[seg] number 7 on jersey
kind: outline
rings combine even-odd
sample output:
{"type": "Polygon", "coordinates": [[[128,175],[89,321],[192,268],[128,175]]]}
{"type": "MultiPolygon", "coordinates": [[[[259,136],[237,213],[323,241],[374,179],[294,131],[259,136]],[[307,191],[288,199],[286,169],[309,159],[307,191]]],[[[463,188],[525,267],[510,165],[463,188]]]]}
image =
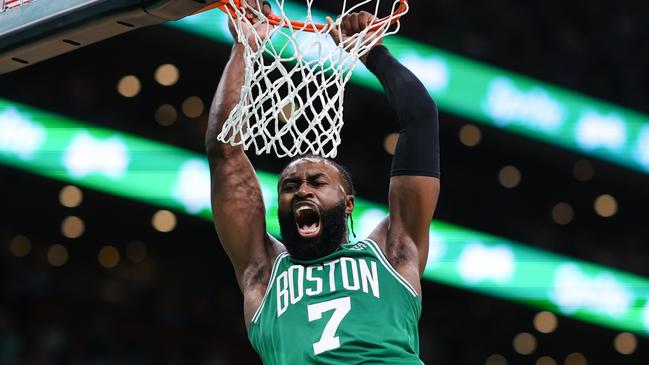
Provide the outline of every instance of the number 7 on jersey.
{"type": "Polygon", "coordinates": [[[307,305],[308,317],[309,322],[321,319],[323,313],[331,310],[335,310],[330,319],[325,326],[319,341],[314,343],[313,347],[315,355],[340,347],[340,339],[335,334],[340,324],[343,319],[351,309],[351,302],[350,297],[343,297],[315,304],[307,305]]]}

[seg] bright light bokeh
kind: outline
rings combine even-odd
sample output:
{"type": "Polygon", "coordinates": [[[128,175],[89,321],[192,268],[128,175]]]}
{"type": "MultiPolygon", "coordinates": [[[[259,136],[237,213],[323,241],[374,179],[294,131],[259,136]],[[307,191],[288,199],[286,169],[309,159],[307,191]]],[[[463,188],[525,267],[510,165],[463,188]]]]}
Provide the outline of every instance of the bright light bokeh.
{"type": "MultiPolygon", "coordinates": [[[[424,274],[426,279],[510,300],[519,301],[534,307],[628,332],[649,335],[649,279],[530,247],[513,241],[434,220],[430,229],[430,246],[428,262],[424,274]]],[[[0,99],[0,126],[4,125],[3,115],[15,118],[18,114],[22,124],[38,130],[40,143],[30,150],[28,159],[23,158],[24,149],[14,148],[21,143],[13,139],[0,140],[0,163],[83,187],[90,188],[141,201],[164,208],[211,219],[209,169],[204,156],[175,147],[106,129],[87,126],[80,122],[0,99]],[[77,154],[108,154],[110,158],[95,160],[77,154]],[[84,148],[79,148],[79,138],[83,139],[84,148]]],[[[387,213],[387,206],[369,202],[359,198],[356,202],[354,216],[359,237],[365,237],[387,213]]],[[[270,233],[278,236],[276,175],[257,171],[267,210],[267,227],[270,233]]],[[[114,247],[108,251],[106,262],[116,264],[114,247]]],[[[0,128],[0,135],[9,135],[7,131],[0,128]]]]}

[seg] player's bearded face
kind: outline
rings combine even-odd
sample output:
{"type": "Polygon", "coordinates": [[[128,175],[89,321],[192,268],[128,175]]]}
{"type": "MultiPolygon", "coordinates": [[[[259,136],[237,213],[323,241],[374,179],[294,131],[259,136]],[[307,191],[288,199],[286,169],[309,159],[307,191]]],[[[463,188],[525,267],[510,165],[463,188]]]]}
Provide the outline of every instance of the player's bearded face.
{"type": "Polygon", "coordinates": [[[345,201],[342,200],[330,208],[323,208],[320,204],[312,203],[307,204],[301,202],[295,203],[293,209],[287,210],[279,210],[278,215],[281,234],[289,254],[294,258],[300,260],[311,260],[323,257],[335,251],[341,244],[346,231],[346,210],[345,201]]]}

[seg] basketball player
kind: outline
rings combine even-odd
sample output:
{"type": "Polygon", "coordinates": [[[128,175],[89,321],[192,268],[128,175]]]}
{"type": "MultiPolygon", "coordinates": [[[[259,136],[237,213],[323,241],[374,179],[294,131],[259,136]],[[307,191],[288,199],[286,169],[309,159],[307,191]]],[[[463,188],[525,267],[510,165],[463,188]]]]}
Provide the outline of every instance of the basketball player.
{"type": "MultiPolygon", "coordinates": [[[[241,147],[218,142],[216,138],[234,106],[238,103],[244,79],[243,45],[235,42],[213,101],[206,137],[206,147],[211,169],[213,218],[218,236],[233,265],[238,283],[244,297],[244,315],[250,341],[265,364],[419,364],[418,321],[421,311],[421,293],[420,278],[425,266],[428,253],[429,228],[439,193],[439,157],[437,107],[419,80],[395,59],[383,45],[377,45],[362,60],[381,82],[389,102],[398,114],[400,133],[390,172],[389,204],[390,212],[367,239],[352,243],[348,241],[347,221],[354,207],[354,192],[350,175],[332,160],[311,156],[295,159],[281,173],[278,185],[279,201],[278,213],[283,241],[278,241],[266,232],[265,211],[261,189],[252,166],[241,147]]],[[[335,28],[330,33],[336,42],[344,42],[348,36],[363,30],[374,19],[368,12],[349,14],[341,23],[342,35],[335,28]]],[[[258,24],[254,30],[262,36],[267,36],[269,24],[258,24]]],[[[264,3],[264,13],[270,13],[270,7],[264,3]]],[[[252,24],[258,20],[248,16],[252,24]]]]}

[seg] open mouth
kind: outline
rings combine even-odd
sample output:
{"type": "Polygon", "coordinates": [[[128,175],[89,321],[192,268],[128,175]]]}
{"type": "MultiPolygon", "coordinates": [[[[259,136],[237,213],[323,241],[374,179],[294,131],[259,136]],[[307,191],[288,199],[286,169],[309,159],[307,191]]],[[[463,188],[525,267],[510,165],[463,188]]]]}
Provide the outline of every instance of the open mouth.
{"type": "Polygon", "coordinates": [[[294,216],[299,234],[303,237],[312,237],[317,236],[320,232],[320,215],[317,209],[313,206],[309,204],[298,205],[294,212],[294,216]]]}

